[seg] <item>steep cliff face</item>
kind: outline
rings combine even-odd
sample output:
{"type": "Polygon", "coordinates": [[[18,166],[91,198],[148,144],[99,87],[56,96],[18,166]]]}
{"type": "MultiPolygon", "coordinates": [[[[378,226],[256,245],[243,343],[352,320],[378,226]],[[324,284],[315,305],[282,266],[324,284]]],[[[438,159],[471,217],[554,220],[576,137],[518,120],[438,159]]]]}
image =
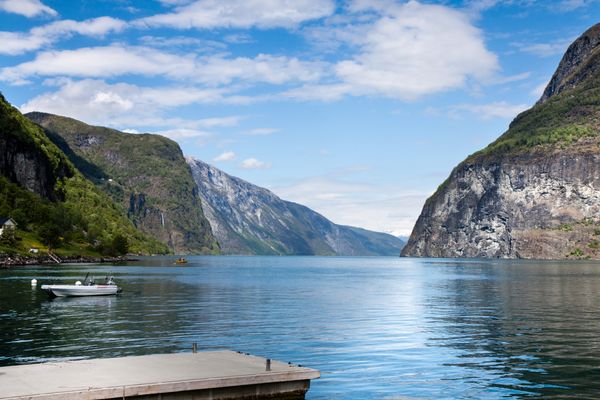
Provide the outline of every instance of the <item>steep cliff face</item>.
{"type": "Polygon", "coordinates": [[[600,24],[597,24],[588,30],[577,39],[568,49],[564,55],[558,67],[540,98],[539,103],[543,103],[552,96],[575,86],[586,79],[598,73],[600,68],[600,63],[597,58],[600,56],[600,51],[598,47],[600,43],[600,24]]]}
{"type": "Polygon", "coordinates": [[[403,254],[414,256],[437,257],[536,258],[562,258],[586,254],[595,257],[600,256],[597,250],[600,209],[600,152],[580,151],[558,152],[549,157],[547,153],[535,154],[486,163],[465,163],[453,172],[448,183],[427,201],[403,254]]]}
{"type": "Polygon", "coordinates": [[[351,227],[336,225],[319,214],[302,205],[282,200],[270,191],[229,175],[201,161],[188,157],[188,161],[202,197],[205,213],[211,224],[214,234],[219,242],[224,253],[230,254],[347,255],[397,255],[404,243],[394,236],[351,227]]]}
{"type": "Polygon", "coordinates": [[[56,189],[56,184],[61,178],[74,176],[74,169],[66,162],[66,158],[53,146],[49,140],[15,109],[0,94],[0,175],[5,176],[11,181],[45,198],[52,200],[63,199],[65,194],[56,189]]]}
{"type": "Polygon", "coordinates": [[[201,202],[190,170],[177,143],[159,135],[143,134],[129,134],[102,127],[91,126],[74,119],[38,112],[26,114],[27,117],[44,128],[49,138],[66,153],[75,166],[126,210],[130,219],[137,228],[166,244],[176,253],[211,253],[218,252],[218,245],[212,234],[210,226],[203,214],[201,202]]]}
{"type": "Polygon", "coordinates": [[[428,257],[480,257],[549,259],[572,258],[600,258],[600,94],[600,26],[596,25],[586,32],[570,46],[539,102],[531,109],[519,115],[511,124],[508,131],[486,148],[468,158],[453,170],[450,176],[427,201],[402,255],[428,257]]]}
{"type": "Polygon", "coordinates": [[[17,239],[12,243],[1,243],[1,251],[28,251],[27,245],[46,245],[58,254],[85,254],[89,255],[112,251],[110,244],[117,234],[125,237],[132,252],[148,254],[167,251],[166,247],[137,231],[123,213],[108,197],[82,176],[66,156],[45,134],[42,129],[26,118],[0,95],[0,215],[12,217],[17,223],[17,239]]]}

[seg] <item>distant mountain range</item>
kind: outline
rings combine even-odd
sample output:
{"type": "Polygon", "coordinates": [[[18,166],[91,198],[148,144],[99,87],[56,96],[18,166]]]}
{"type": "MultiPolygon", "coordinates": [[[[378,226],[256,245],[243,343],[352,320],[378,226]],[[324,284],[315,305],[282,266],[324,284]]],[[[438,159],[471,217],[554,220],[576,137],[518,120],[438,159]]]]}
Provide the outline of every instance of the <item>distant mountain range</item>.
{"type": "Polygon", "coordinates": [[[0,253],[15,250],[26,252],[30,247],[49,246],[57,253],[95,255],[109,250],[112,242],[126,237],[130,251],[142,254],[164,253],[197,254],[359,255],[398,255],[404,242],[394,236],[334,224],[319,214],[303,206],[282,200],[267,190],[226,174],[200,161],[185,159],[177,143],[160,135],[124,133],[113,129],[89,125],[71,118],[38,112],[23,115],[0,96],[0,217],[12,217],[17,223],[16,238],[0,237],[0,253]]]}
{"type": "Polygon", "coordinates": [[[262,188],[230,175],[204,162],[190,158],[186,158],[198,187],[206,216],[210,222],[213,232],[220,244],[222,251],[227,254],[322,255],[398,255],[404,243],[401,239],[388,234],[375,232],[353,227],[337,225],[307,207],[281,199],[267,189],[262,188]]]}

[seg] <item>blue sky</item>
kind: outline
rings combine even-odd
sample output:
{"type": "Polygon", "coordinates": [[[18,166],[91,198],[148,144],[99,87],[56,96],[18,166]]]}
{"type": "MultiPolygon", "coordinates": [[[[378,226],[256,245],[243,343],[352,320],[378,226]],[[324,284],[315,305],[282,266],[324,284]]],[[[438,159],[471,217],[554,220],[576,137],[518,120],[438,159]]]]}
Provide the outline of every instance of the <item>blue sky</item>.
{"type": "Polygon", "coordinates": [[[133,132],[155,132],[176,140],[186,154],[213,164],[227,172],[274,191],[280,197],[309,206],[335,222],[408,236],[424,202],[457,163],[501,134],[515,115],[536,102],[570,42],[598,21],[600,5],[597,1],[574,0],[552,1],[517,0],[445,1],[431,2],[372,0],[337,2],[333,0],[210,0],[104,1],[0,0],[0,91],[23,112],[42,111],[74,117],[85,122],[133,132]]]}

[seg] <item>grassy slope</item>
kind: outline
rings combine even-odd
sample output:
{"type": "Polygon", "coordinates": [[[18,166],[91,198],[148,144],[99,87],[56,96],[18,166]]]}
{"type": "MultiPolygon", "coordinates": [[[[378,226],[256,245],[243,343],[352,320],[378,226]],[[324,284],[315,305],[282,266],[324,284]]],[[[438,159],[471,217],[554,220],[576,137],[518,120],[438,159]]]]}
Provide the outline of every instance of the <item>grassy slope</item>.
{"type": "MultiPolygon", "coordinates": [[[[167,212],[176,229],[185,235],[186,247],[191,250],[201,252],[218,252],[218,245],[212,235],[208,222],[205,218],[194,192],[196,187],[184,158],[177,143],[165,137],[149,134],[129,134],[103,127],[91,126],[71,118],[39,113],[31,113],[27,116],[47,129],[48,134],[65,152],[80,170],[118,203],[125,208],[129,207],[129,193],[145,193],[145,206],[167,212]],[[98,138],[99,142],[91,145],[81,142],[90,137],[98,138]]],[[[144,226],[142,221],[136,220],[137,216],[131,215],[136,225],[151,231],[157,227],[144,226]]]]}
{"type": "Polygon", "coordinates": [[[34,146],[40,149],[42,154],[49,162],[57,176],[55,190],[64,201],[51,202],[9,181],[5,177],[0,177],[0,214],[12,216],[17,221],[19,229],[17,236],[25,240],[17,242],[17,250],[22,250],[31,245],[41,245],[40,233],[43,227],[50,225],[59,228],[61,240],[57,252],[92,254],[97,253],[91,244],[108,243],[116,234],[123,234],[129,239],[131,252],[154,253],[167,251],[165,246],[137,231],[130,222],[115,205],[108,196],[100,191],[80,174],[63,153],[49,140],[41,129],[26,118],[0,95],[0,134],[13,136],[26,146],[34,146]]]}
{"type": "MultiPolygon", "coordinates": [[[[544,103],[538,104],[517,116],[510,125],[509,130],[495,141],[482,150],[469,157],[466,161],[473,161],[488,156],[496,157],[501,156],[508,156],[530,151],[532,149],[543,151],[550,151],[558,148],[564,149],[583,138],[595,137],[599,134],[600,122],[600,76],[594,75],[572,88],[551,97],[544,103]]],[[[600,63],[600,53],[592,56],[580,69],[586,68],[588,64],[600,63]]]]}
{"type": "MultiPolygon", "coordinates": [[[[448,183],[452,174],[467,164],[498,162],[511,157],[529,154],[535,154],[539,156],[567,149],[571,146],[579,144],[583,139],[592,140],[600,135],[600,76],[592,76],[573,88],[551,97],[546,102],[536,104],[530,109],[519,114],[511,123],[508,130],[496,140],[483,149],[469,156],[453,170],[449,177],[438,187],[433,197],[437,195],[448,183]]],[[[588,60],[586,64],[600,62],[600,54],[596,54],[588,60]]],[[[595,150],[600,150],[600,142],[595,142],[595,150]]]]}

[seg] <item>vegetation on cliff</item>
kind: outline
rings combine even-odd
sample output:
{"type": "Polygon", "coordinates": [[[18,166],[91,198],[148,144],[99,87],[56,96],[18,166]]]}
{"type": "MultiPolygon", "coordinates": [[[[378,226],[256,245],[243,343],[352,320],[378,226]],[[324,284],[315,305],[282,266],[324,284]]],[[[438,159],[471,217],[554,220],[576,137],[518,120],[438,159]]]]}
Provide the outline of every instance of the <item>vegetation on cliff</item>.
{"type": "Polygon", "coordinates": [[[176,253],[217,253],[219,249],[208,222],[204,216],[194,180],[177,143],[162,136],[150,134],[130,134],[103,127],[91,126],[71,118],[42,113],[28,113],[27,117],[39,124],[45,129],[48,136],[70,159],[77,168],[106,193],[123,209],[137,228],[165,243],[176,253]]]}
{"type": "Polygon", "coordinates": [[[403,253],[410,256],[447,257],[572,258],[600,258],[599,223],[597,219],[600,206],[600,23],[588,30],[570,45],[539,101],[530,109],[518,115],[505,133],[485,148],[473,154],[453,169],[449,177],[426,202],[403,253]]]}
{"type": "MultiPolygon", "coordinates": [[[[83,177],[63,153],[46,136],[40,128],[25,118],[0,95],[0,135],[4,141],[8,140],[19,148],[22,156],[12,160],[6,155],[1,156],[2,160],[11,160],[13,165],[4,165],[0,177],[0,215],[12,217],[17,223],[18,228],[13,237],[4,237],[0,244],[0,252],[25,252],[33,246],[42,250],[51,249],[58,254],[73,255],[115,254],[124,248],[116,249],[113,244],[117,237],[126,239],[130,251],[138,253],[162,253],[168,251],[165,246],[138,231],[108,197],[83,177]],[[11,172],[33,166],[43,166],[44,174],[51,177],[46,183],[48,187],[27,188],[21,177],[11,172]]],[[[7,152],[12,150],[5,147],[1,152],[7,152]]]]}
{"type": "Polygon", "coordinates": [[[494,157],[516,155],[529,151],[533,148],[547,152],[557,148],[564,149],[569,146],[584,138],[592,138],[598,135],[598,118],[597,113],[600,108],[600,76],[585,84],[563,92],[550,98],[547,102],[539,104],[517,116],[510,126],[507,132],[485,148],[469,157],[466,162],[472,162],[487,156],[494,157]]]}
{"type": "Polygon", "coordinates": [[[473,161],[485,156],[508,156],[529,151],[533,148],[548,152],[557,148],[562,150],[584,138],[592,138],[598,136],[600,124],[600,23],[589,29],[570,45],[542,96],[535,106],[517,116],[510,125],[508,131],[484,149],[472,155],[466,162],[473,161]]]}
{"type": "Polygon", "coordinates": [[[511,123],[508,130],[497,139],[484,148],[472,154],[456,167],[445,181],[439,185],[435,193],[442,191],[455,173],[466,165],[484,162],[492,162],[522,155],[535,155],[544,157],[554,152],[560,152],[577,143],[582,144],[592,151],[600,150],[600,96],[600,31],[600,23],[586,31],[570,46],[539,101],[531,108],[518,115],[511,123]]]}

